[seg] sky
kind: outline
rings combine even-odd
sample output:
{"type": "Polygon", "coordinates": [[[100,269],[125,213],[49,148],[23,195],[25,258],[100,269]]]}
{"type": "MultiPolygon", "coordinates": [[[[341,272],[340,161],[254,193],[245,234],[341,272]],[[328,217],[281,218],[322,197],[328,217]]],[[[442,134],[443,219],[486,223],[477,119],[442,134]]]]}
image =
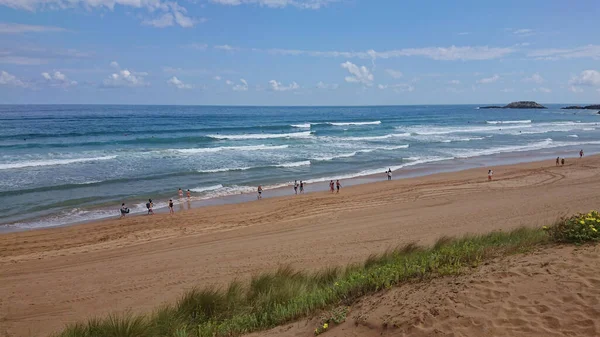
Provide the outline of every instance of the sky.
{"type": "Polygon", "coordinates": [[[507,103],[518,100],[533,100],[544,103],[600,103],[600,37],[597,18],[600,13],[600,0],[463,1],[333,0],[0,0],[0,104],[156,104],[207,105],[370,105],[507,103]]]}

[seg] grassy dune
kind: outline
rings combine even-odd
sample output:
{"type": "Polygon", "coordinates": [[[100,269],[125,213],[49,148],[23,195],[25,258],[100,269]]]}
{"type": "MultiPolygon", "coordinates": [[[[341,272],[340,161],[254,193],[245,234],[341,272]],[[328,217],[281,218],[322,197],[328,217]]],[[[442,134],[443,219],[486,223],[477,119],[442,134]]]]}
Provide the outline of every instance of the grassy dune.
{"type": "MultiPolygon", "coordinates": [[[[586,242],[600,239],[600,218],[596,212],[561,220],[552,226],[541,229],[520,228],[509,232],[495,232],[484,235],[471,235],[456,239],[444,237],[439,239],[432,247],[426,248],[411,244],[377,255],[370,256],[364,263],[340,268],[334,267],[311,273],[294,270],[290,267],[282,267],[276,271],[255,276],[247,283],[233,282],[226,288],[199,288],[188,291],[174,304],[162,307],[147,315],[114,315],[68,326],[53,337],[174,337],[233,336],[274,327],[324,310],[348,305],[361,296],[400,284],[407,281],[416,281],[433,277],[458,274],[477,266],[483,261],[516,253],[527,252],[543,244],[558,242],[586,242]],[[578,235],[564,235],[575,231],[578,235]]],[[[345,310],[333,310],[331,317],[323,319],[323,325],[314,330],[316,334],[326,331],[331,323],[336,323],[345,319],[345,310]]]]}

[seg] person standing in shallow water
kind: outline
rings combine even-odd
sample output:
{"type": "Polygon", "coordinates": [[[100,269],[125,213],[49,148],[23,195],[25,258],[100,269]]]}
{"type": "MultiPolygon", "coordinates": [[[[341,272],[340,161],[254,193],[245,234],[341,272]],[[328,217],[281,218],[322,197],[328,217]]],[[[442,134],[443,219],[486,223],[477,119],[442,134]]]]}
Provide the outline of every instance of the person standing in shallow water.
{"type": "Polygon", "coordinates": [[[300,181],[300,193],[303,194],[304,192],[304,182],[302,181],[300,181]]]}
{"type": "Polygon", "coordinates": [[[120,210],[120,214],[121,212],[120,218],[124,218],[126,215],[127,214],[129,213],[129,209],[125,206],[125,202],[124,204],[123,202],[120,210]]]}
{"type": "Polygon", "coordinates": [[[154,215],[153,208],[153,204],[152,199],[149,199],[149,200],[146,205],[148,212],[147,214],[150,215],[154,215]]]}
{"type": "Polygon", "coordinates": [[[295,180],[294,183],[294,188],[295,194],[298,194],[298,188],[299,186],[297,180],[295,180]]]}
{"type": "Polygon", "coordinates": [[[183,197],[183,192],[181,188],[179,188],[178,193],[180,199],[184,198],[183,197]]]}
{"type": "Polygon", "coordinates": [[[174,204],[172,199],[170,199],[169,202],[168,207],[169,205],[169,211],[170,215],[174,214],[174,204]]]}
{"type": "Polygon", "coordinates": [[[259,185],[257,189],[258,194],[257,198],[258,200],[262,199],[262,193],[263,189],[261,185],[259,185]]]}
{"type": "Polygon", "coordinates": [[[387,175],[388,181],[392,180],[392,171],[390,167],[387,172],[386,171],[387,175]]]}

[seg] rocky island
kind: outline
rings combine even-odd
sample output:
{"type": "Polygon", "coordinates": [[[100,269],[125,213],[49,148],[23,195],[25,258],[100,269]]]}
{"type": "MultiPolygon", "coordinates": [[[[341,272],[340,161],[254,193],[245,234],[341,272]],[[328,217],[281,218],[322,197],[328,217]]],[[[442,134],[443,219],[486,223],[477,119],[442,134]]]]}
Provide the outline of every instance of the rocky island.
{"type": "Polygon", "coordinates": [[[546,107],[539,104],[539,103],[532,101],[520,101],[516,102],[513,102],[507,105],[503,106],[483,106],[479,108],[481,109],[546,109],[546,107]]]}
{"type": "Polygon", "coordinates": [[[596,105],[578,106],[570,106],[560,108],[562,109],[569,109],[582,110],[586,109],[591,110],[600,110],[600,104],[594,104],[596,105]]]}

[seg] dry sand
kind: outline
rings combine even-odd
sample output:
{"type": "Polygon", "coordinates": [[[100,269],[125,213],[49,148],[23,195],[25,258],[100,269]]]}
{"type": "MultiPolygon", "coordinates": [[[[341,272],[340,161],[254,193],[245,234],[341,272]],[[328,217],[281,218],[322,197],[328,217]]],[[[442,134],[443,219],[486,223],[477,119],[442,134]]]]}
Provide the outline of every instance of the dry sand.
{"type": "MultiPolygon", "coordinates": [[[[113,312],[129,311],[146,312],[167,301],[173,301],[186,289],[199,285],[222,283],[287,264],[303,268],[314,268],[360,261],[372,253],[380,252],[389,247],[414,241],[428,245],[441,235],[455,236],[470,232],[480,233],[523,226],[539,226],[550,223],[562,215],[598,208],[600,201],[600,157],[568,160],[566,167],[554,167],[554,160],[494,168],[494,181],[487,183],[487,168],[440,174],[425,177],[361,185],[343,189],[339,196],[323,192],[236,204],[201,208],[170,215],[141,216],[74,226],[0,235],[0,336],[39,336],[58,330],[67,323],[113,312]]],[[[576,296],[576,292],[566,289],[562,296],[576,296]]]]}
{"type": "MultiPolygon", "coordinates": [[[[503,336],[507,337],[600,336],[600,263],[600,247],[590,246],[579,248],[571,246],[542,249],[534,253],[493,261],[468,275],[435,279],[421,283],[407,284],[363,298],[350,308],[346,321],[338,326],[332,325],[323,337],[355,337],[398,336],[422,337],[429,336],[449,337],[454,336],[503,336]]],[[[249,337],[305,337],[314,336],[313,330],[321,324],[319,317],[247,336],[249,337]]]]}

